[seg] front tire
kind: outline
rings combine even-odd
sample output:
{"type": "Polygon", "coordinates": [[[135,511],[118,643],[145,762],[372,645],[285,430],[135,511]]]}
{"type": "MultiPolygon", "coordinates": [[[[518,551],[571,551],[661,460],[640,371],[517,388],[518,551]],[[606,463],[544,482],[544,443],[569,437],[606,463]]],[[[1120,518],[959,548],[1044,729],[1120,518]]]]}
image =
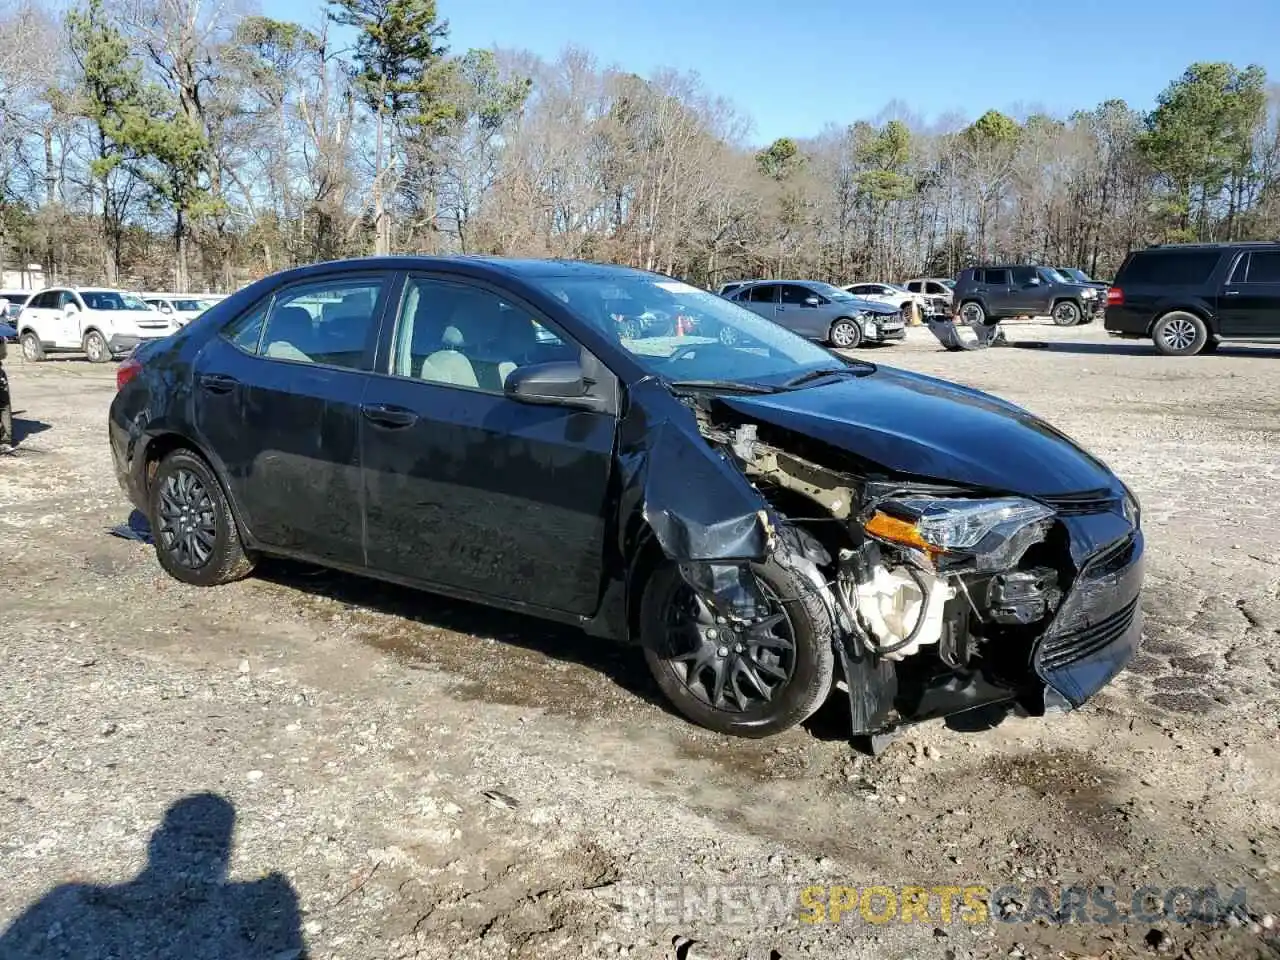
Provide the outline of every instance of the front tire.
{"type": "Polygon", "coordinates": [[[1075,326],[1081,322],[1082,312],[1078,304],[1069,300],[1063,300],[1053,306],[1051,316],[1055,325],[1063,327],[1075,326]]]}
{"type": "Polygon", "coordinates": [[[91,330],[85,334],[83,342],[83,349],[89,361],[95,363],[102,363],[109,362],[112,358],[111,350],[104,336],[99,331],[91,330]]]}
{"type": "Polygon", "coordinates": [[[1154,325],[1152,332],[1153,342],[1158,352],[1167,356],[1192,356],[1202,351],[1209,339],[1208,329],[1201,318],[1191,313],[1183,311],[1174,311],[1159,318],[1154,325]]]}
{"type": "Polygon", "coordinates": [[[862,330],[856,322],[848,318],[840,318],[833,323],[829,332],[829,344],[836,349],[854,349],[861,345],[862,337],[862,330]]]}
{"type": "Polygon", "coordinates": [[[149,493],[150,521],[158,563],[174,578],[194,586],[213,586],[228,583],[246,576],[253,569],[253,561],[243,549],[237,524],[229,502],[216,476],[206,462],[192,451],[180,449],[165,455],[157,470],[149,493]]]}
{"type": "Polygon", "coordinates": [[[771,606],[771,614],[744,630],[718,622],[672,563],[662,564],[650,577],[641,601],[640,628],[644,654],[652,675],[673,707],[690,721],[720,733],[758,739],[782,732],[804,721],[824,703],[833,685],[835,657],[830,618],[811,584],[772,559],[750,566],[771,606]]]}
{"type": "Polygon", "coordinates": [[[21,335],[20,343],[24,360],[31,362],[39,362],[45,360],[45,352],[43,346],[38,337],[33,331],[28,330],[21,335]]]}

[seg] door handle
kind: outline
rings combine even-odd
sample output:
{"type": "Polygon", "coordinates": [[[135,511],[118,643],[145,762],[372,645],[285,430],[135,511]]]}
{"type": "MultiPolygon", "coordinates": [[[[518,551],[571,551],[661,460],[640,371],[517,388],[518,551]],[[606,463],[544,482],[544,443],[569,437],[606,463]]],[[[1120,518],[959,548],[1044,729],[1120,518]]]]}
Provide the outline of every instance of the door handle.
{"type": "Polygon", "coordinates": [[[1237,296],[1241,293],[1239,290],[1227,290],[1223,292],[1225,296],[1237,296]]]}
{"type": "Polygon", "coordinates": [[[200,385],[209,392],[220,394],[226,394],[235,389],[239,382],[236,378],[221,374],[202,374],[199,379],[200,385]]]}
{"type": "Polygon", "coordinates": [[[412,411],[405,408],[384,404],[377,403],[362,405],[361,412],[365,418],[376,425],[391,429],[397,429],[409,427],[416,423],[418,416],[412,411]]]}

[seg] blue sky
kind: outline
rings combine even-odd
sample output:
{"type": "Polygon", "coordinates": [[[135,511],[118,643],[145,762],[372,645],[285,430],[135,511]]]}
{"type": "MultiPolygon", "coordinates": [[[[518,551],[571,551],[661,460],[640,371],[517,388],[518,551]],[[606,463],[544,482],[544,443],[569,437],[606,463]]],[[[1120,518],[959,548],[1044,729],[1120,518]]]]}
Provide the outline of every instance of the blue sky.
{"type": "MultiPolygon", "coordinates": [[[[1194,60],[1260,63],[1274,81],[1280,81],[1280,0],[1070,0],[1040,4],[1026,0],[844,0],[642,0],[438,0],[440,14],[451,22],[451,48],[458,53],[470,47],[522,47],[550,59],[569,43],[588,48],[601,62],[644,75],[661,66],[697,71],[711,90],[730,99],[754,121],[754,140],[764,142],[783,135],[810,136],[829,122],[843,124],[876,117],[890,101],[899,101],[927,122],[954,111],[972,117],[991,107],[1017,113],[1041,108],[1061,115],[1115,96],[1148,110],[1161,90],[1194,60]]],[[[316,22],[324,8],[311,0],[286,0],[269,6],[271,15],[316,22]]]]}

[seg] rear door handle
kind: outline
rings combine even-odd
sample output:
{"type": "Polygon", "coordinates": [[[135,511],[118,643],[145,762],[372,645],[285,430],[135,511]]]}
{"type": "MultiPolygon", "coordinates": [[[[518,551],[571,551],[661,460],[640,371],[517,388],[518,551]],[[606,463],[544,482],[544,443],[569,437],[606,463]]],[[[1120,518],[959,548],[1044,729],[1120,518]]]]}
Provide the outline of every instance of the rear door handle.
{"type": "Polygon", "coordinates": [[[233,377],[221,374],[202,374],[199,379],[200,385],[206,390],[213,393],[222,394],[230,393],[238,385],[239,381],[233,377]]]}
{"type": "Polygon", "coordinates": [[[377,403],[362,405],[361,412],[365,418],[376,425],[391,429],[399,429],[409,427],[416,423],[418,416],[412,411],[405,408],[384,404],[377,403]]]}
{"type": "Polygon", "coordinates": [[[1223,292],[1225,296],[1236,296],[1240,295],[1240,290],[1227,290],[1223,292]]]}

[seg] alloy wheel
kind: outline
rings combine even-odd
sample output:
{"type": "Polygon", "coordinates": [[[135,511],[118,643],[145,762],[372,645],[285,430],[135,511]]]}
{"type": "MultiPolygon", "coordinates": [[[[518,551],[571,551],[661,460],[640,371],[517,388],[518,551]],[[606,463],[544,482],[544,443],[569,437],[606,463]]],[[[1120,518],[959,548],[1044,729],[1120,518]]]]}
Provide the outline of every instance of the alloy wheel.
{"type": "Polygon", "coordinates": [[[970,302],[964,305],[961,311],[961,317],[964,322],[970,325],[976,325],[984,322],[985,318],[985,312],[982,307],[978,304],[970,302]]]}
{"type": "Polygon", "coordinates": [[[1062,326],[1071,326],[1076,324],[1079,320],[1080,313],[1077,307],[1073,304],[1069,302],[1061,302],[1054,308],[1052,318],[1057,325],[1062,326]]]}
{"type": "Polygon", "coordinates": [[[855,325],[850,321],[837,321],[833,326],[830,334],[833,345],[842,349],[846,349],[856,346],[860,339],[860,335],[855,325]]]}
{"type": "Polygon", "coordinates": [[[106,358],[107,350],[105,342],[100,335],[91,333],[85,340],[85,347],[87,356],[90,361],[96,363],[103,362],[106,358]]]}
{"type": "Polygon", "coordinates": [[[24,360],[31,362],[35,362],[40,359],[39,352],[39,344],[33,334],[26,334],[21,339],[21,343],[24,360]]]}
{"type": "Polygon", "coordinates": [[[666,625],[668,649],[682,651],[667,659],[673,673],[694,697],[716,709],[732,713],[743,713],[771,702],[790,682],[796,666],[794,629],[782,604],[765,588],[769,603],[768,613],[751,624],[732,624],[714,616],[707,604],[686,585],[676,591],[667,610],[666,625]]]}
{"type": "Polygon", "coordinates": [[[159,495],[157,541],[176,563],[191,570],[202,568],[213,554],[216,536],[216,524],[213,500],[201,479],[192,471],[181,468],[164,479],[159,495]]]}
{"type": "Polygon", "coordinates": [[[1193,323],[1188,319],[1181,317],[1173,317],[1166,321],[1161,332],[1161,337],[1166,346],[1175,351],[1185,350],[1192,346],[1196,339],[1198,331],[1193,323]]]}

